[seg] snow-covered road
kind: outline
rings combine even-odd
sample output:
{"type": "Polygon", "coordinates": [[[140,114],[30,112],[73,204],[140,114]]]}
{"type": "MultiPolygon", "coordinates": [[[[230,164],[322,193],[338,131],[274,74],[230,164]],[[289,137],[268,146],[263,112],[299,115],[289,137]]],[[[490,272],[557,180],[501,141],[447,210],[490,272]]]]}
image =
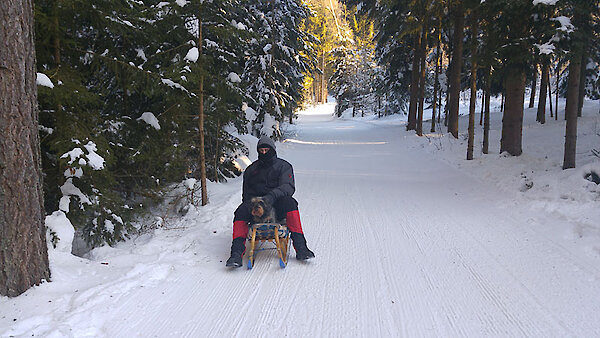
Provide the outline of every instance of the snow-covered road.
{"type": "MultiPolygon", "coordinates": [[[[521,211],[497,207],[497,202],[510,197],[430,157],[423,152],[403,146],[402,128],[355,121],[334,121],[327,115],[304,115],[288,141],[279,147],[279,154],[295,166],[298,200],[309,245],[318,256],[306,265],[293,260],[285,270],[280,269],[273,253],[259,255],[255,269],[225,270],[217,260],[210,271],[192,269],[161,288],[164,296],[143,305],[148,311],[135,326],[128,322],[108,330],[109,334],[130,335],[141,331],[158,335],[215,336],[430,336],[556,336],[600,336],[600,269],[596,266],[587,266],[560,245],[543,235],[544,226],[521,211]]],[[[218,254],[226,257],[227,242],[218,254]]]]}
{"type": "MultiPolygon", "coordinates": [[[[509,202],[513,196],[439,161],[423,150],[406,144],[414,136],[403,131],[403,125],[332,119],[330,115],[309,114],[301,116],[297,126],[289,132],[288,140],[277,147],[279,155],[294,165],[299,206],[309,246],[317,257],[305,264],[292,259],[286,269],[280,269],[274,252],[260,252],[253,270],[242,268],[229,270],[224,267],[231,239],[229,229],[233,211],[239,202],[241,181],[226,186],[219,196],[213,196],[212,216],[206,216],[218,232],[181,230],[166,231],[161,242],[154,240],[133,251],[147,253],[153,260],[138,264],[138,274],[130,272],[111,284],[104,283],[88,290],[88,299],[81,295],[69,299],[70,308],[52,318],[65,324],[61,328],[44,332],[39,323],[36,331],[68,336],[149,337],[183,336],[190,337],[266,336],[271,337],[357,336],[402,337],[532,337],[600,336],[600,267],[583,258],[568,245],[546,234],[545,229],[559,220],[532,215],[532,211],[509,202]]],[[[34,332],[31,325],[29,329],[8,331],[19,334],[34,332]]],[[[109,267],[117,266],[121,256],[116,256],[109,267]]]]}

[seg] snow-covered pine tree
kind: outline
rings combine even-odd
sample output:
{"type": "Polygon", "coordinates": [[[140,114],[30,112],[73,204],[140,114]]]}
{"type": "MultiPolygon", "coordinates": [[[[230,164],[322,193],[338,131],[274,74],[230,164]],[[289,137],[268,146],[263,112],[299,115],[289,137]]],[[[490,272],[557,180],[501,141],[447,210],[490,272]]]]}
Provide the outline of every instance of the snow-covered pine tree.
{"type": "Polygon", "coordinates": [[[251,116],[252,134],[256,136],[268,135],[278,139],[281,135],[279,128],[279,123],[292,116],[302,95],[304,74],[310,73],[315,64],[315,58],[307,43],[309,36],[299,28],[309,15],[309,9],[298,0],[285,1],[279,0],[254,0],[248,2],[248,9],[253,21],[251,27],[256,36],[248,48],[249,56],[246,62],[242,78],[246,89],[245,95],[249,106],[256,110],[256,116],[251,116]]]}
{"type": "Polygon", "coordinates": [[[207,115],[205,126],[207,167],[210,179],[219,180],[240,173],[232,162],[234,153],[244,150],[242,144],[227,131],[243,130],[245,126],[241,112],[242,92],[239,88],[246,48],[248,17],[240,3],[235,1],[192,2],[188,1],[153,2],[125,1],[121,2],[101,1],[74,4],[67,0],[61,2],[41,0],[36,5],[39,69],[48,75],[56,85],[52,90],[40,88],[41,128],[48,213],[60,208],[68,212],[68,216],[92,245],[114,242],[124,238],[128,221],[136,209],[158,200],[158,192],[169,183],[179,182],[187,175],[194,175],[198,158],[198,77],[205,76],[204,96],[207,115]],[[197,46],[197,19],[201,15],[205,21],[204,54],[194,56],[193,48],[197,46]]]}
{"type": "Polygon", "coordinates": [[[159,31],[167,32],[167,36],[155,46],[155,53],[148,57],[150,63],[160,70],[163,78],[172,88],[170,95],[164,99],[165,116],[174,122],[178,147],[186,159],[186,166],[190,169],[189,175],[200,177],[198,130],[198,113],[200,106],[200,84],[202,81],[203,107],[205,119],[204,126],[206,171],[208,179],[218,181],[240,174],[239,170],[234,166],[233,159],[239,151],[245,151],[241,143],[233,134],[245,132],[244,114],[241,109],[243,94],[241,87],[241,77],[244,61],[248,57],[247,48],[248,42],[253,35],[249,30],[250,19],[241,1],[234,0],[221,0],[212,2],[198,1],[174,2],[166,4],[162,3],[155,24],[159,31]],[[202,49],[198,43],[199,25],[202,21],[202,49]]]}
{"type": "Polygon", "coordinates": [[[82,2],[67,0],[61,2],[42,0],[36,2],[36,46],[38,57],[38,71],[48,74],[55,85],[53,89],[41,88],[39,97],[43,168],[45,176],[46,211],[51,212],[57,209],[63,210],[91,244],[113,243],[125,237],[129,210],[125,202],[128,191],[124,188],[131,179],[125,179],[120,171],[128,169],[119,163],[117,154],[133,155],[136,151],[125,147],[121,140],[126,137],[126,131],[121,130],[134,107],[140,106],[139,102],[133,102],[129,95],[137,82],[135,79],[148,77],[135,63],[138,52],[145,40],[144,29],[148,24],[144,17],[146,13],[142,4],[134,1],[113,2],[109,1],[82,2]]]}

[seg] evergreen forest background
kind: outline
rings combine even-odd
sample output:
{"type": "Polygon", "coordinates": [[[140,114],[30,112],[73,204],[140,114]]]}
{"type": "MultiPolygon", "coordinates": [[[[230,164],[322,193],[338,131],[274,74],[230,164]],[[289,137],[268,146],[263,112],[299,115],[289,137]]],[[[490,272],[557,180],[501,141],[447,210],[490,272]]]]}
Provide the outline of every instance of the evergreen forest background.
{"type": "MultiPolygon", "coordinates": [[[[168,186],[192,178],[200,180],[203,190],[202,204],[206,204],[206,180],[219,182],[241,174],[233,159],[248,152],[239,136],[247,133],[282,138],[280,123],[294,123],[294,113],[303,106],[327,102],[328,96],[336,99],[338,116],[351,107],[353,114],[407,114],[407,128],[423,135],[423,109],[433,109],[431,131],[443,129],[458,138],[458,104],[462,91],[471,90],[471,100],[482,99],[483,117],[489,117],[489,97],[501,95],[505,99],[501,150],[516,156],[522,154],[521,133],[525,92],[539,96],[538,121],[543,124],[547,116],[567,119],[564,169],[574,167],[577,116],[585,96],[600,99],[600,54],[599,1],[579,0],[420,0],[404,1],[268,0],[158,1],[136,0],[36,0],[35,15],[37,71],[48,76],[53,86],[38,86],[40,132],[46,214],[61,209],[78,228],[78,233],[92,246],[115,243],[134,230],[131,221],[161,201],[168,186]],[[568,98],[566,111],[556,111],[558,96],[568,98]]],[[[472,120],[468,131],[472,156],[472,120]]],[[[476,105],[471,102],[471,119],[476,105]]]]}

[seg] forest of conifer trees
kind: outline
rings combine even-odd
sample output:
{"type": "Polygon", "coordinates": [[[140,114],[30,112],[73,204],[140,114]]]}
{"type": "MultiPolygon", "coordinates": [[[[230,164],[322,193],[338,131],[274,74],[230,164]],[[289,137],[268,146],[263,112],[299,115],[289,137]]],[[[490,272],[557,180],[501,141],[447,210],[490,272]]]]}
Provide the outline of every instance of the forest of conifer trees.
{"type": "MultiPolygon", "coordinates": [[[[280,123],[293,122],[295,112],[304,105],[326,102],[329,96],[335,98],[337,115],[352,107],[352,114],[408,114],[407,129],[423,135],[423,109],[433,108],[432,131],[443,130],[458,138],[458,109],[461,92],[471,91],[468,158],[472,159],[477,92],[483,93],[483,118],[479,122],[487,135],[490,96],[504,97],[501,150],[515,156],[524,152],[521,142],[524,100],[526,91],[539,96],[538,121],[544,123],[547,115],[567,120],[563,168],[575,167],[577,119],[585,95],[595,99],[600,97],[599,1],[575,0],[474,0],[348,1],[320,0],[231,0],[117,1],[39,0],[34,7],[37,72],[46,75],[50,84],[38,86],[39,121],[45,212],[63,211],[79,227],[78,232],[91,245],[112,244],[127,237],[131,219],[159,201],[166,187],[190,177],[198,179],[202,188],[201,203],[206,205],[206,180],[221,181],[241,174],[233,159],[248,151],[237,136],[246,133],[282,138],[280,123]],[[557,97],[567,97],[566,111],[557,111],[557,97]],[[547,102],[555,110],[546,112],[547,102]]],[[[483,153],[487,153],[488,141],[484,136],[483,153]]]]}

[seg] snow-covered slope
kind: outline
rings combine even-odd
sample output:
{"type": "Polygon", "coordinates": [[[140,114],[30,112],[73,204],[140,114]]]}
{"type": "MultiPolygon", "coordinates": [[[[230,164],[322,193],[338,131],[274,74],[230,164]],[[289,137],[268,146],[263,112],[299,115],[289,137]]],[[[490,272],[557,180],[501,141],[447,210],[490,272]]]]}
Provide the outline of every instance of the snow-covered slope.
{"type": "MultiPolygon", "coordinates": [[[[539,156],[528,151],[538,137],[545,142],[544,130],[526,121],[524,157],[506,159],[495,151],[470,162],[463,161],[466,144],[435,134],[422,139],[404,131],[404,122],[397,118],[333,119],[331,105],[304,112],[297,125],[287,128],[287,141],[278,145],[278,155],[294,164],[299,205],[308,245],[317,257],[305,264],[292,259],[282,271],[272,251],[260,252],[254,270],[224,268],[229,253],[232,215],[241,198],[241,179],[210,187],[210,205],[190,210],[187,215],[143,236],[111,248],[95,249],[86,260],[60,252],[51,252],[53,282],[36,287],[14,299],[0,298],[0,336],[204,337],[255,336],[404,336],[408,337],[469,336],[525,336],[552,337],[600,335],[600,280],[599,221],[591,209],[600,205],[592,186],[571,200],[562,198],[562,181],[570,180],[577,191],[587,184],[575,178],[580,172],[555,169],[554,159],[563,149],[549,150],[550,162],[537,167],[539,156]],[[514,168],[532,170],[533,188],[522,191],[514,168]],[[575,219],[574,212],[557,210],[567,206],[586,208],[578,213],[590,219],[575,219]],[[572,235],[577,227],[587,227],[580,237],[572,235]],[[550,188],[535,191],[538,180],[550,188]]],[[[599,106],[592,102],[579,132],[599,120],[590,112],[599,106]]],[[[598,161],[588,157],[580,160],[589,167],[598,166],[598,161]]],[[[593,142],[595,135],[580,136],[583,143],[593,142]]],[[[493,146],[499,135],[493,132],[493,146]]]]}

